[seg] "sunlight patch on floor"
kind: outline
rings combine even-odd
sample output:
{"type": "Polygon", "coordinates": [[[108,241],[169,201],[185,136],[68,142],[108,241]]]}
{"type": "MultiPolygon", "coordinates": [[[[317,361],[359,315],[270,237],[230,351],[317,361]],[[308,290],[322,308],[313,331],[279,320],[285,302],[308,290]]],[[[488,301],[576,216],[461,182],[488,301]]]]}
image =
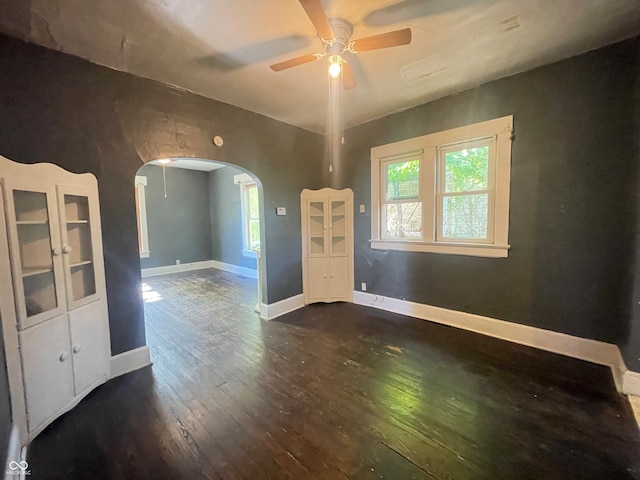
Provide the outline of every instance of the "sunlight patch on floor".
{"type": "Polygon", "coordinates": [[[162,296],[157,292],[153,290],[151,286],[150,286],[143,282],[141,289],[142,289],[143,298],[144,302],[150,303],[162,300],[162,296]]]}

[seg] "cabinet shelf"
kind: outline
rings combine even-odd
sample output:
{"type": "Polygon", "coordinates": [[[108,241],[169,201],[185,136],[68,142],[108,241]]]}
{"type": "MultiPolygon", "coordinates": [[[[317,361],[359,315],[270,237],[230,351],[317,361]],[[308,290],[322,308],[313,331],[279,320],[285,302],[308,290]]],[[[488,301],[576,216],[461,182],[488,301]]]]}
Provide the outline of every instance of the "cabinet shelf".
{"type": "Polygon", "coordinates": [[[91,264],[92,262],[91,260],[88,260],[84,261],[76,262],[70,265],[70,268],[77,268],[82,266],[91,264]]]}
{"type": "Polygon", "coordinates": [[[82,224],[87,224],[90,222],[87,220],[67,220],[66,223],[67,225],[82,224]]]}
{"type": "Polygon", "coordinates": [[[25,278],[37,275],[39,275],[53,272],[53,270],[50,266],[46,268],[27,268],[23,269],[22,273],[22,277],[25,278]]]}
{"type": "Polygon", "coordinates": [[[16,225],[48,225],[48,221],[16,221],[16,225]]]}

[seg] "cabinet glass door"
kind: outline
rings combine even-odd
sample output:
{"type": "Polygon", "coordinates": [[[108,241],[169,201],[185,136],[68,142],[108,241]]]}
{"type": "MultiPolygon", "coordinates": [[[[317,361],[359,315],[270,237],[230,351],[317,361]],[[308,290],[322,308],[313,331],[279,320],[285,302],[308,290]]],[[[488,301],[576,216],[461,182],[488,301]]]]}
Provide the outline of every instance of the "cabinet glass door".
{"type": "Polygon", "coordinates": [[[330,241],[331,255],[346,255],[347,251],[346,236],[346,201],[333,199],[329,201],[331,206],[330,227],[330,241]]]}
{"type": "Polygon", "coordinates": [[[309,243],[308,248],[309,256],[324,256],[326,251],[325,239],[326,235],[325,223],[326,203],[323,201],[311,200],[308,202],[309,220],[309,233],[308,238],[309,243]]]}
{"type": "Polygon", "coordinates": [[[8,228],[18,321],[21,329],[34,325],[62,313],[64,300],[62,296],[62,264],[57,213],[55,207],[55,196],[53,190],[45,187],[39,188],[16,181],[5,180],[5,188],[8,228]]]}
{"type": "Polygon", "coordinates": [[[58,200],[62,230],[62,249],[65,272],[67,296],[67,300],[70,310],[79,306],[90,302],[96,299],[96,276],[94,260],[94,238],[95,234],[93,223],[96,213],[92,207],[92,202],[88,192],[68,187],[58,186],[58,200]]]}

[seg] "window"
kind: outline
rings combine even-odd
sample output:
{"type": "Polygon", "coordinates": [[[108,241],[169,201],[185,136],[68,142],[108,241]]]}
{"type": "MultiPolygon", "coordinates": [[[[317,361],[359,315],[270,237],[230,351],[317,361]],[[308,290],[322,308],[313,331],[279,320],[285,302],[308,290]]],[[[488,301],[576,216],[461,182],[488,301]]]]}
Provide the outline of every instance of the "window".
{"type": "Polygon", "coordinates": [[[420,168],[420,160],[410,157],[384,161],[382,165],[385,191],[383,202],[383,233],[384,238],[399,239],[405,238],[412,239],[422,239],[422,207],[419,172],[420,168]]]}
{"type": "Polygon", "coordinates": [[[256,252],[260,250],[259,208],[258,189],[255,183],[242,185],[243,209],[244,239],[244,250],[256,252]]]}
{"type": "Polygon", "coordinates": [[[148,258],[150,254],[149,247],[147,221],[146,207],[145,188],[147,184],[147,178],[142,176],[135,176],[135,190],[136,212],[138,231],[138,238],[140,258],[148,258]]]}
{"type": "Polygon", "coordinates": [[[234,183],[240,185],[241,193],[241,204],[243,232],[243,252],[251,256],[254,255],[260,251],[260,231],[259,200],[258,187],[251,177],[247,174],[234,175],[234,183]]]}
{"type": "Polygon", "coordinates": [[[371,149],[372,201],[372,248],[457,254],[493,257],[507,257],[508,248],[508,221],[511,151],[512,115],[493,120],[377,147],[371,149]]]}

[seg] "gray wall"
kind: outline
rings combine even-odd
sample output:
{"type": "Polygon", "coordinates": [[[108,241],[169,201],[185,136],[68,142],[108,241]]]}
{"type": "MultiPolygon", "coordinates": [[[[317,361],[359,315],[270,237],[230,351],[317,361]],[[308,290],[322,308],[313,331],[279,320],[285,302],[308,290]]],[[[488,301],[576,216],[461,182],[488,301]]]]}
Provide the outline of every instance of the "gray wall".
{"type": "Polygon", "coordinates": [[[346,133],[346,149],[343,160],[325,180],[336,188],[353,187],[356,204],[370,205],[370,148],[380,145],[506,115],[514,115],[515,139],[513,143],[509,241],[512,247],[506,260],[451,255],[372,250],[369,245],[371,216],[355,213],[355,285],[367,281],[369,292],[487,316],[621,345],[628,366],[640,372],[638,296],[632,298],[634,243],[638,218],[638,124],[634,101],[637,96],[639,40],[635,39],[506,79],[350,129],[346,133]],[[637,312],[630,313],[631,304],[637,312]]]}
{"type": "Polygon", "coordinates": [[[175,265],[177,260],[183,263],[211,260],[211,228],[209,210],[209,187],[208,172],[178,168],[166,167],[167,197],[164,196],[163,168],[157,165],[144,165],[136,175],[147,177],[147,184],[145,191],[150,257],[141,259],[141,268],[175,265]]]}
{"type": "Polygon", "coordinates": [[[230,166],[209,172],[209,200],[212,249],[213,259],[222,262],[247,268],[256,269],[256,259],[243,255],[243,237],[242,214],[240,187],[234,183],[234,176],[247,172],[230,166]]]}
{"type": "MultiPolygon", "coordinates": [[[[632,319],[628,338],[620,344],[625,359],[629,367],[636,372],[640,371],[640,172],[636,178],[636,183],[630,186],[628,194],[630,199],[629,206],[633,209],[632,213],[636,220],[635,237],[635,251],[628,259],[628,264],[633,276],[633,287],[631,297],[627,303],[628,315],[632,319]]],[[[635,119],[634,138],[635,150],[629,151],[630,161],[635,160],[636,168],[640,169],[640,47],[635,51],[636,77],[635,94],[633,98],[635,105],[635,119]]],[[[640,38],[639,37],[636,41],[640,46],[640,38]]],[[[630,60],[635,59],[631,55],[630,60]]]]}

